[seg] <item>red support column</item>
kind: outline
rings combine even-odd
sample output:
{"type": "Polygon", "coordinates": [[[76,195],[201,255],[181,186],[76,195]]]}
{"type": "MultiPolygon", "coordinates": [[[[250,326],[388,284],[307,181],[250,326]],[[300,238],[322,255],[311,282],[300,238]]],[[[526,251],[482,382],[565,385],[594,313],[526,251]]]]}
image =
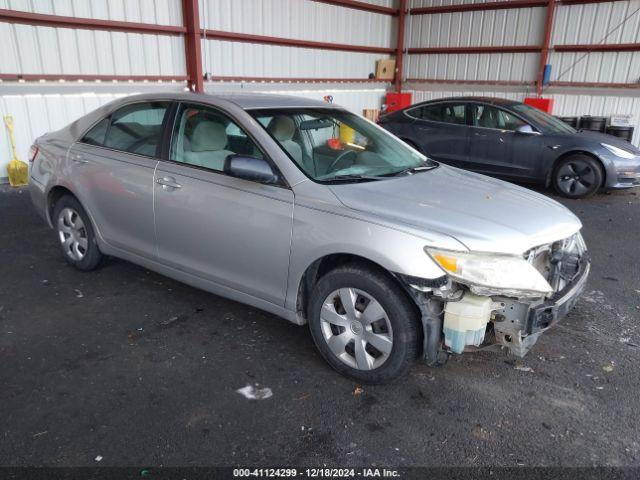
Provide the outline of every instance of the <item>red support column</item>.
{"type": "Polygon", "coordinates": [[[407,0],[399,0],[398,21],[398,32],[396,46],[396,63],[395,84],[395,88],[398,93],[400,93],[402,89],[403,66],[404,48],[405,26],[407,0]]]}
{"type": "Polygon", "coordinates": [[[544,68],[547,62],[553,27],[553,23],[555,12],[556,0],[549,0],[547,6],[546,22],[542,47],[540,54],[540,59],[536,87],[538,97],[542,95],[543,87],[544,68]]]}
{"type": "Polygon", "coordinates": [[[183,0],[183,18],[186,29],[185,40],[185,48],[187,72],[189,79],[188,84],[191,91],[198,92],[204,92],[204,79],[202,63],[202,55],[199,12],[198,0],[183,0]]]}

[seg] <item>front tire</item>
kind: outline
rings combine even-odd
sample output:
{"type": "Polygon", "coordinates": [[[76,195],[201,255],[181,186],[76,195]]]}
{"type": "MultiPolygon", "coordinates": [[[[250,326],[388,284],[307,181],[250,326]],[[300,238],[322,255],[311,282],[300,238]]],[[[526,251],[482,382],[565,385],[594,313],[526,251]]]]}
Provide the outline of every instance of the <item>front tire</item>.
{"type": "Polygon", "coordinates": [[[329,272],[318,281],[311,294],[308,312],[310,329],[314,341],[323,358],[339,373],[363,383],[376,384],[388,382],[402,376],[413,364],[418,354],[420,341],[419,312],[401,288],[381,271],[353,265],[341,267],[329,272]]]}
{"type": "Polygon", "coordinates": [[[96,269],[103,260],[103,256],[99,249],[90,219],[85,210],[75,197],[65,195],[57,201],[54,207],[52,218],[63,256],[66,261],[80,271],[90,271],[96,269]]]}
{"type": "Polygon", "coordinates": [[[555,168],[552,179],[553,186],[558,193],[566,198],[577,199],[589,197],[598,191],[603,182],[603,172],[599,162],[587,155],[581,154],[575,154],[569,156],[561,161],[555,168]]]}

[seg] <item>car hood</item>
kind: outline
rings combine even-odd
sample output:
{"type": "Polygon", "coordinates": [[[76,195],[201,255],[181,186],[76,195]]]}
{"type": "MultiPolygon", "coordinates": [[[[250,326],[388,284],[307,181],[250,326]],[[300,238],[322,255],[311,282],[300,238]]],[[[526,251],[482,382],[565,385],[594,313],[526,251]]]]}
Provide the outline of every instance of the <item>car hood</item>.
{"type": "Polygon", "coordinates": [[[509,183],[444,165],[435,169],[385,180],[348,184],[330,185],[331,190],[346,207],[378,216],[386,220],[415,227],[426,232],[436,232],[452,236],[472,251],[522,254],[530,248],[566,238],[582,228],[579,219],[564,206],[540,194],[509,183]]]}
{"type": "Polygon", "coordinates": [[[615,136],[594,131],[580,130],[574,135],[579,138],[594,142],[608,144],[636,154],[640,154],[640,149],[639,149],[627,141],[615,136]]]}

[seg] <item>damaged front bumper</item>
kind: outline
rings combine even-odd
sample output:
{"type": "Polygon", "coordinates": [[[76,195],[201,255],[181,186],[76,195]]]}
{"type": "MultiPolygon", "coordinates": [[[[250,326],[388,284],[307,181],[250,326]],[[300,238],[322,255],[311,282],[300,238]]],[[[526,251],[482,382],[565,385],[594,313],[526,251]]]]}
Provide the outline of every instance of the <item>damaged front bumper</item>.
{"type": "Polygon", "coordinates": [[[536,342],[541,334],[569,313],[576,303],[586,284],[590,269],[590,259],[581,237],[577,236],[532,250],[531,263],[540,261],[537,267],[546,271],[549,282],[555,292],[544,298],[516,298],[509,292],[496,291],[484,292],[456,282],[446,276],[433,280],[423,281],[410,277],[402,278],[421,311],[424,334],[424,357],[428,364],[433,366],[443,364],[450,353],[460,353],[482,349],[508,348],[515,356],[524,356],[536,342]]]}
{"type": "Polygon", "coordinates": [[[578,274],[559,291],[547,299],[534,302],[523,302],[508,298],[494,297],[494,301],[505,306],[493,312],[492,321],[488,326],[488,331],[492,326],[494,339],[485,337],[485,342],[489,342],[509,348],[512,353],[518,356],[524,356],[536,342],[539,336],[550,327],[566,316],[575,305],[586,284],[590,269],[590,259],[586,256],[580,261],[578,274]]]}

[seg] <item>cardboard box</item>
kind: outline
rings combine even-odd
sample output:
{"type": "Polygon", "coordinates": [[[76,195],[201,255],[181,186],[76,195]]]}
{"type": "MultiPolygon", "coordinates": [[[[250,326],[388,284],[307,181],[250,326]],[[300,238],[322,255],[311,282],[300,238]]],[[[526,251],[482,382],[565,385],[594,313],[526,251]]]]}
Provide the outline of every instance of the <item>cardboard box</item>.
{"type": "Polygon", "coordinates": [[[395,76],[395,60],[391,59],[381,59],[376,62],[376,79],[381,80],[393,80],[395,76]]]}
{"type": "Polygon", "coordinates": [[[380,113],[380,109],[363,109],[363,116],[369,120],[373,122],[377,122],[379,118],[380,113]]]}

